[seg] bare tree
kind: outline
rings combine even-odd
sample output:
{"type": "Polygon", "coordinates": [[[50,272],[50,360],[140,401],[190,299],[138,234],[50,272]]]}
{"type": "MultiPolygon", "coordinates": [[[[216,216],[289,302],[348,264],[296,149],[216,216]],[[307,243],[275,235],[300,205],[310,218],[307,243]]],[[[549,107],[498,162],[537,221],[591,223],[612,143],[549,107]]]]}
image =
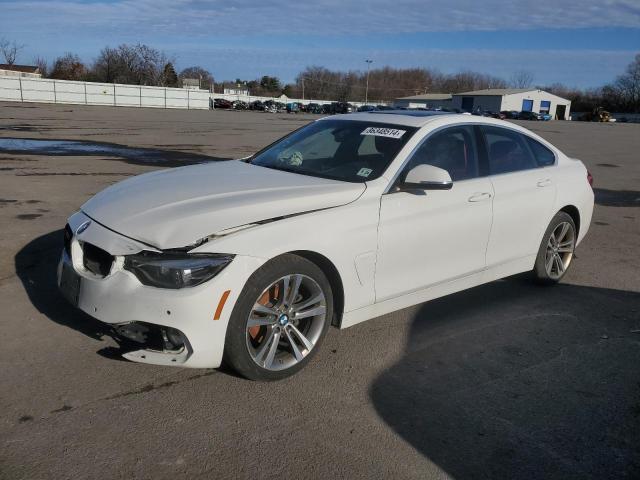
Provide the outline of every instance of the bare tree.
{"type": "Polygon", "coordinates": [[[10,41],[3,38],[0,41],[0,52],[4,57],[6,64],[11,65],[15,64],[19,51],[23,49],[25,45],[18,44],[14,41],[10,41]]]}
{"type": "Polygon", "coordinates": [[[71,53],[67,53],[63,56],[58,58],[54,61],[50,78],[64,80],[85,80],[87,77],[87,69],[78,56],[71,53]]]}
{"type": "Polygon", "coordinates": [[[209,71],[202,67],[198,66],[193,66],[183,69],[180,73],[178,77],[181,83],[184,78],[200,79],[200,88],[206,89],[210,90],[210,89],[214,84],[214,79],[212,75],[209,71]]]}
{"type": "Polygon", "coordinates": [[[109,47],[103,48],[98,57],[94,62],[91,71],[91,76],[93,80],[108,83],[115,83],[117,77],[120,64],[120,59],[116,49],[109,47]]]}
{"type": "Polygon", "coordinates": [[[45,78],[47,77],[49,72],[47,60],[42,57],[38,56],[39,57],[35,57],[33,61],[33,65],[37,66],[42,77],[45,78]]]}
{"type": "Polygon", "coordinates": [[[512,88],[528,88],[532,86],[534,78],[534,76],[532,72],[524,70],[519,70],[521,71],[514,72],[510,79],[509,84],[512,88]]]}
{"type": "Polygon", "coordinates": [[[116,83],[146,85],[159,85],[163,83],[165,66],[169,63],[174,63],[163,52],[143,44],[131,45],[123,44],[115,48],[105,47],[93,64],[90,77],[96,81],[111,83],[116,83]]]}
{"type": "Polygon", "coordinates": [[[617,93],[619,97],[619,102],[624,110],[629,111],[640,111],[640,54],[637,54],[632,62],[628,65],[624,74],[618,77],[614,83],[613,88],[617,93]]]}

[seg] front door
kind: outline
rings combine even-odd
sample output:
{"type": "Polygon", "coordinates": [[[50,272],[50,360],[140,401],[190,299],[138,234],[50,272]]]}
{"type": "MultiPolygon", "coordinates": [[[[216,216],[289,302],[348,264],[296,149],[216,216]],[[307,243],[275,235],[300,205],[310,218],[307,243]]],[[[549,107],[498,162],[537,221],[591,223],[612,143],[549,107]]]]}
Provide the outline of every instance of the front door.
{"type": "Polygon", "coordinates": [[[485,256],[491,223],[493,190],[489,178],[479,176],[477,148],[473,126],[454,126],[432,134],[418,148],[402,171],[393,188],[381,198],[378,250],[375,279],[376,301],[382,301],[482,270],[485,266],[485,256]],[[418,164],[430,164],[447,170],[452,177],[453,187],[449,190],[404,191],[399,188],[407,172],[418,164]]]}

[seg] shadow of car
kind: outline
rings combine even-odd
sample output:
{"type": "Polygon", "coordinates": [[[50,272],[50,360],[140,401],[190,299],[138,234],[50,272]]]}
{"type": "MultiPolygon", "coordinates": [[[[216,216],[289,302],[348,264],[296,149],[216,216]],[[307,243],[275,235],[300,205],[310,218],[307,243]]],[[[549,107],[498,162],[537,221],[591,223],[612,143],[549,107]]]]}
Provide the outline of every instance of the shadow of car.
{"type": "Polygon", "coordinates": [[[484,478],[640,478],[639,450],[640,440],[640,372],[637,367],[638,338],[630,329],[637,328],[640,293],[562,284],[552,288],[541,289],[520,276],[485,285],[424,304],[417,309],[403,358],[379,376],[370,389],[371,398],[380,416],[399,436],[457,480],[484,478]]]}

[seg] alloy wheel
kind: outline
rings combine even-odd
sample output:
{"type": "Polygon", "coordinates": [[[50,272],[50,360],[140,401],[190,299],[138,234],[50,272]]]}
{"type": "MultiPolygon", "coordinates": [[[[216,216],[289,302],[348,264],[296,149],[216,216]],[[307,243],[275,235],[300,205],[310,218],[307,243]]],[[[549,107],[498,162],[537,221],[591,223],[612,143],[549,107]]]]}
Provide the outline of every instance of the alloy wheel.
{"type": "Polygon", "coordinates": [[[547,275],[552,279],[556,280],[563,276],[569,265],[573,257],[575,245],[575,231],[573,226],[568,222],[561,222],[553,230],[548,240],[545,258],[545,267],[547,275]]]}
{"type": "Polygon", "coordinates": [[[322,335],[327,309],[325,294],[317,282],[310,277],[302,274],[289,274],[278,279],[262,292],[255,302],[246,323],[246,341],[248,350],[254,362],[264,369],[275,371],[287,369],[303,360],[311,351],[322,335]]]}

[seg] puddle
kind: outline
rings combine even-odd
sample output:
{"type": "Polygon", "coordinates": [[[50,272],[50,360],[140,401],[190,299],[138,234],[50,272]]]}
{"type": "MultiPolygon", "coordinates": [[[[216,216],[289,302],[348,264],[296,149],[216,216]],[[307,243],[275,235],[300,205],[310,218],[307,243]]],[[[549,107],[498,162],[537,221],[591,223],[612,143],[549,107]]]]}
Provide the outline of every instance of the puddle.
{"type": "Polygon", "coordinates": [[[201,155],[185,152],[129,147],[121,145],[107,143],[66,140],[51,140],[8,138],[0,138],[0,152],[13,153],[22,153],[35,155],[70,156],[104,156],[119,157],[130,163],[141,164],[161,164],[167,166],[176,166],[222,160],[226,159],[201,155]]]}

